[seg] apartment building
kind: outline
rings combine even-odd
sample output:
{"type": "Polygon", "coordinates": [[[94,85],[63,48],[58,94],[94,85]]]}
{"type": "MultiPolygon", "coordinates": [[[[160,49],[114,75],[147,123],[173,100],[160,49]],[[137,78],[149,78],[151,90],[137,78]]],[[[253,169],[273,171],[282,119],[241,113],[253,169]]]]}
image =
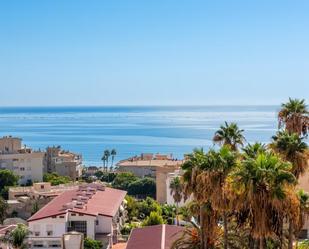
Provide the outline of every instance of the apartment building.
{"type": "Polygon", "coordinates": [[[68,151],[62,150],[60,146],[55,146],[51,147],[47,147],[46,152],[44,160],[44,172],[50,173],[55,172],[62,176],[68,176],[73,180],[78,180],[82,175],[82,168],[83,170],[82,161],[82,156],[78,154],[68,151]]]}
{"type": "Polygon", "coordinates": [[[176,159],[171,155],[167,155],[147,153],[144,153],[139,156],[135,156],[125,160],[123,160],[117,163],[117,170],[120,172],[131,172],[135,175],[139,177],[151,177],[155,178],[156,176],[156,172],[158,168],[175,169],[180,167],[183,162],[184,161],[176,159]]]}
{"type": "Polygon", "coordinates": [[[9,136],[4,137],[0,138],[0,169],[7,169],[12,171],[19,176],[19,184],[25,184],[30,181],[34,182],[35,181],[42,181],[43,175],[43,166],[44,152],[38,151],[34,151],[30,148],[22,147],[22,139],[9,136]]]}
{"type": "Polygon", "coordinates": [[[97,183],[80,185],[79,188],[75,190],[66,191],[54,199],[28,219],[30,234],[28,239],[29,243],[29,248],[60,248],[62,235],[68,232],[76,231],[82,233],[87,237],[102,241],[105,248],[110,248],[112,244],[117,243],[117,237],[121,227],[124,223],[125,214],[125,202],[124,200],[126,193],[125,191],[109,188],[97,183]]]}
{"type": "Polygon", "coordinates": [[[56,197],[66,191],[71,190],[77,189],[82,183],[73,183],[63,184],[55,186],[51,186],[51,183],[47,182],[40,182],[32,184],[34,186],[20,187],[9,187],[9,199],[7,202],[8,206],[7,213],[14,213],[16,216],[26,220],[31,217],[35,209],[40,209],[56,197]]]}

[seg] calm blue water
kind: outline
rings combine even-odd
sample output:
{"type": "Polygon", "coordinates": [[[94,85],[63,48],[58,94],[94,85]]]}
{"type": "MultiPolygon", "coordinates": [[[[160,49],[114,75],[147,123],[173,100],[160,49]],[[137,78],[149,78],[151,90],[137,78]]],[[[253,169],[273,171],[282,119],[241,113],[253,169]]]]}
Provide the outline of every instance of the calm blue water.
{"type": "Polygon", "coordinates": [[[184,153],[190,152],[195,147],[207,147],[212,146],[211,138],[220,125],[225,121],[238,123],[241,128],[245,130],[246,137],[249,142],[258,141],[267,142],[277,129],[276,113],[279,107],[273,106],[209,106],[205,107],[43,107],[32,107],[22,108],[18,107],[0,108],[0,136],[9,135],[21,137],[26,145],[38,149],[44,149],[50,145],[60,145],[64,148],[83,154],[85,165],[99,165],[102,151],[107,148],[115,148],[118,153],[116,160],[123,159],[142,152],[165,153],[171,153],[178,158],[182,158],[184,153]]]}

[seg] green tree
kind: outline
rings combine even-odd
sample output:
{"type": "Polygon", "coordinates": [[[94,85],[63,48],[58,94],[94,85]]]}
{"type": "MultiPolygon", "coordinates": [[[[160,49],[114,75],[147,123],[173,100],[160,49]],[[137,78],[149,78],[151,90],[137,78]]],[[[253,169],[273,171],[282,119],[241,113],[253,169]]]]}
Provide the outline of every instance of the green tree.
{"type": "Polygon", "coordinates": [[[176,215],[177,225],[179,225],[179,219],[178,214],[179,204],[181,201],[183,197],[182,193],[183,189],[183,186],[179,177],[174,177],[170,183],[170,187],[169,185],[170,190],[170,194],[172,195],[174,200],[176,204],[176,215]]]}
{"type": "Polygon", "coordinates": [[[4,220],[7,216],[7,212],[8,206],[5,200],[1,197],[0,198],[0,222],[2,225],[4,220]]]}
{"type": "Polygon", "coordinates": [[[22,224],[18,224],[16,228],[10,232],[8,233],[3,237],[2,236],[2,241],[9,244],[10,245],[15,249],[23,249],[27,248],[25,241],[26,238],[29,233],[27,226],[26,226],[22,224]]]}
{"type": "Polygon", "coordinates": [[[87,238],[84,239],[84,249],[101,249],[103,246],[102,242],[97,240],[92,239],[87,237],[87,238]]]}
{"type": "Polygon", "coordinates": [[[103,153],[105,157],[106,163],[106,172],[108,167],[109,158],[111,154],[109,150],[107,148],[103,153]]]}
{"type": "Polygon", "coordinates": [[[71,182],[71,179],[69,177],[65,176],[60,176],[55,172],[51,173],[45,173],[43,176],[43,181],[46,182],[50,182],[54,187],[54,185],[65,184],[71,182]]]}
{"type": "Polygon", "coordinates": [[[8,199],[8,187],[12,186],[16,186],[18,183],[19,177],[12,172],[12,171],[5,169],[1,169],[0,172],[0,193],[3,198],[8,199]]]}
{"type": "Polygon", "coordinates": [[[127,190],[129,195],[132,195],[137,196],[140,198],[144,198],[147,196],[151,196],[149,197],[155,198],[156,194],[156,183],[154,179],[149,177],[144,177],[146,178],[137,179],[137,180],[130,183],[127,190]]]}
{"type": "Polygon", "coordinates": [[[229,123],[225,122],[225,125],[221,125],[219,130],[216,131],[214,137],[213,136],[213,141],[221,145],[230,145],[233,150],[237,150],[238,146],[243,146],[245,139],[243,135],[244,130],[239,129],[236,123],[232,123],[228,124],[229,123]]]}
{"type": "Polygon", "coordinates": [[[259,143],[255,143],[253,144],[249,144],[243,148],[242,149],[244,158],[255,158],[259,155],[257,154],[263,153],[267,151],[267,148],[265,144],[259,143]]]}
{"type": "Polygon", "coordinates": [[[130,184],[138,179],[133,173],[129,172],[121,172],[123,173],[118,173],[114,180],[113,179],[112,186],[115,188],[124,190],[128,190],[130,184]]]}
{"type": "Polygon", "coordinates": [[[268,238],[275,236],[281,228],[280,221],[289,212],[293,213],[295,208],[294,206],[290,206],[290,203],[295,203],[296,195],[290,195],[289,191],[294,188],[296,181],[294,175],[290,173],[291,165],[283,161],[275,155],[266,151],[265,153],[261,153],[255,158],[249,158],[244,160],[235,170],[231,176],[232,189],[234,190],[234,196],[235,200],[234,207],[239,210],[241,209],[247,211],[247,218],[250,225],[253,237],[259,239],[260,243],[259,248],[264,249],[264,241],[268,238]]]}
{"type": "Polygon", "coordinates": [[[288,133],[295,133],[299,135],[299,136],[308,134],[309,128],[309,112],[306,104],[304,99],[293,99],[289,98],[289,101],[281,105],[281,109],[278,114],[279,126],[279,128],[285,128],[288,133]]]}
{"type": "Polygon", "coordinates": [[[159,213],[155,212],[151,212],[149,216],[143,221],[142,226],[148,226],[164,224],[163,218],[162,217],[159,213]]]}

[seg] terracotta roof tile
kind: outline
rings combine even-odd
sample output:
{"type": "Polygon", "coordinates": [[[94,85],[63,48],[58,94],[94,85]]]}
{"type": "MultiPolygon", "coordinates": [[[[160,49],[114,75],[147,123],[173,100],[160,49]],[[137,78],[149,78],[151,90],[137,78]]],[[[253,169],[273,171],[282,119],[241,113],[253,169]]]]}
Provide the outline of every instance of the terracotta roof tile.
{"type": "Polygon", "coordinates": [[[156,225],[147,227],[134,229],[131,233],[130,237],[128,241],[126,249],[146,249],[144,248],[151,249],[170,249],[173,243],[181,234],[184,228],[182,227],[170,225],[156,225]]]}
{"type": "Polygon", "coordinates": [[[63,207],[66,204],[72,202],[72,198],[77,197],[81,193],[78,189],[74,190],[69,190],[64,192],[55,198],[27,220],[32,221],[45,218],[67,213],[68,212],[73,212],[82,213],[88,215],[93,215],[95,216],[100,215],[113,217],[117,212],[119,207],[124,199],[126,192],[121,190],[106,187],[105,190],[97,190],[95,194],[83,206],[83,208],[73,208],[67,209],[63,207]]]}

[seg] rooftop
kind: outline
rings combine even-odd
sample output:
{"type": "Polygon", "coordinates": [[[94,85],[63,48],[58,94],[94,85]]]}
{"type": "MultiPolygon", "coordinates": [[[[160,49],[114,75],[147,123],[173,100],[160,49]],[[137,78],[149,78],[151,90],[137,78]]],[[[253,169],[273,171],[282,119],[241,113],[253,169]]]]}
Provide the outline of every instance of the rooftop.
{"type": "Polygon", "coordinates": [[[184,161],[183,160],[179,160],[175,158],[174,159],[172,155],[152,154],[148,153],[150,154],[142,154],[139,156],[135,156],[118,162],[117,164],[118,168],[120,166],[154,166],[158,167],[171,166],[178,166],[182,165],[184,161]]]}
{"type": "Polygon", "coordinates": [[[128,241],[126,249],[145,249],[143,248],[152,249],[170,249],[174,241],[181,236],[181,232],[182,232],[184,228],[179,226],[169,225],[157,225],[141,228],[137,228],[132,231],[128,241]]]}
{"type": "Polygon", "coordinates": [[[65,191],[50,202],[31,217],[27,220],[29,222],[54,216],[71,212],[79,213],[87,215],[95,216],[99,215],[113,217],[117,212],[121,204],[125,197],[126,193],[125,191],[105,187],[101,184],[95,183],[82,185],[78,189],[65,191]]]}

